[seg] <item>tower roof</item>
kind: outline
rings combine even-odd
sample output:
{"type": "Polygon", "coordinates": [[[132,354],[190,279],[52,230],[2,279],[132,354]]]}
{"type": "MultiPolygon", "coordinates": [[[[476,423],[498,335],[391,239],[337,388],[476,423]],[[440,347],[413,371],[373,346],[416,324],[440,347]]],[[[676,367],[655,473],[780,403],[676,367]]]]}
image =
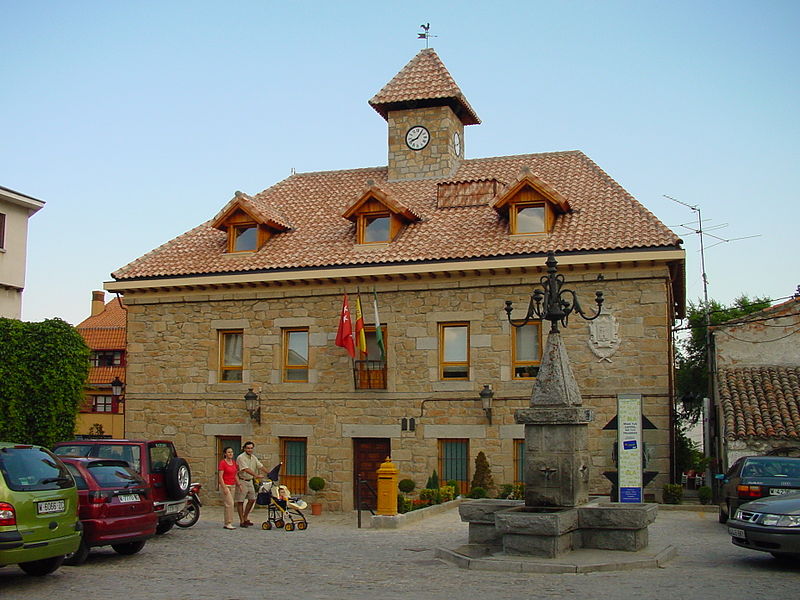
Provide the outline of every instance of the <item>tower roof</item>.
{"type": "Polygon", "coordinates": [[[480,124],[480,120],[470,105],[435,51],[431,47],[422,50],[368,102],[384,119],[388,119],[388,111],[433,106],[449,106],[464,125],[480,124]]]}

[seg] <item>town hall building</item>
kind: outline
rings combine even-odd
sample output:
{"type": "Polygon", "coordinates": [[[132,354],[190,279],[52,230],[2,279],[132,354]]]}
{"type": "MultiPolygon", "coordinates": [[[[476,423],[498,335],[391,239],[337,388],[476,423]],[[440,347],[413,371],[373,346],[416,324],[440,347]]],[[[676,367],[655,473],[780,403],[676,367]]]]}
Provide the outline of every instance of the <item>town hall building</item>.
{"type": "Polygon", "coordinates": [[[255,195],[238,192],[209,220],[114,272],[105,289],[122,294],[128,310],[125,430],[128,437],[171,438],[206,489],[216,489],[216,467],[222,448],[254,440],[257,454],[269,467],[283,460],[282,478],[294,493],[307,493],[306,480],[317,475],[327,480],[322,499],[330,510],[354,509],[358,477],[374,481],[376,468],[387,457],[420,489],[435,469],[441,480],[456,480],[464,493],[469,489],[476,455],[483,450],[497,485],[522,481],[523,425],[515,424],[514,411],[528,406],[547,331],[536,321],[516,330],[508,324],[504,301],[514,301],[514,317],[522,316],[552,250],[569,285],[587,305],[601,289],[606,299],[600,320],[573,320],[562,333],[585,404],[596,413],[590,429],[591,491],[609,494],[615,432],[606,427],[615,417],[617,394],[641,394],[644,414],[655,428],[646,430],[647,470],[658,473],[644,494],[658,497],[671,476],[673,395],[671,327],[684,311],[684,253],[680,239],[581,151],[550,152],[476,159],[464,157],[468,126],[480,125],[480,119],[433,49],[423,49],[368,102],[388,125],[388,165],[381,167],[294,174],[255,195]],[[345,295],[355,321],[359,300],[365,326],[366,353],[357,348],[354,358],[335,343],[345,295]]]}

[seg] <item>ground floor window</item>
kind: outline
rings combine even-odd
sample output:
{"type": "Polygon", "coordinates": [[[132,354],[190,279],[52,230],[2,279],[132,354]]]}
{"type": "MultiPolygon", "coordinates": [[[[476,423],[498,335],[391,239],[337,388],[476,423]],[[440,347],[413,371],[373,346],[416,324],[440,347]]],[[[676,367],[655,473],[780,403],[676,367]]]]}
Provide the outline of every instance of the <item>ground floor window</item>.
{"type": "Polygon", "coordinates": [[[514,440],[514,485],[520,485],[524,483],[524,464],[525,442],[524,440],[514,440]]]}
{"type": "Polygon", "coordinates": [[[459,494],[466,495],[469,491],[469,439],[439,439],[439,477],[441,485],[450,480],[455,480],[460,488],[455,491],[459,494]]]}
{"type": "Polygon", "coordinates": [[[301,495],[306,493],[307,477],[306,465],[307,449],[307,438],[286,438],[280,438],[280,459],[283,464],[280,479],[281,483],[287,486],[290,491],[293,495],[301,495]]]}

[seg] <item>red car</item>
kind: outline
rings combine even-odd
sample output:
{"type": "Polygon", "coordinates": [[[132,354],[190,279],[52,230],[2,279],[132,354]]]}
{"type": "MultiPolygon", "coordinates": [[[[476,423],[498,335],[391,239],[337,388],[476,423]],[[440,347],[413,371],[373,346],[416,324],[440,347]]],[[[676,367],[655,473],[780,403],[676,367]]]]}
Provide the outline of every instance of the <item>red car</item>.
{"type": "Polygon", "coordinates": [[[155,535],[158,518],[153,509],[152,493],[143,478],[130,467],[126,461],[114,459],[60,457],[76,481],[79,499],[78,517],[83,525],[83,538],[77,551],[67,556],[64,562],[69,565],[80,565],[85,561],[92,547],[110,545],[118,554],[129,555],[139,552],[144,546],[147,539],[155,535]]]}

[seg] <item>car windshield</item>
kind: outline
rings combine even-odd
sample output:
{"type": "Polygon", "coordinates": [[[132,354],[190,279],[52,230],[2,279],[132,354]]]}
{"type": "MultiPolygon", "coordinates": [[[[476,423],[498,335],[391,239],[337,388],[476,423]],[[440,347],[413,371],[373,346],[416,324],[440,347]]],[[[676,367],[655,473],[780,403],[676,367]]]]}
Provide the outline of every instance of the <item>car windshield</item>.
{"type": "Polygon", "coordinates": [[[33,491],[63,489],[73,487],[74,483],[72,478],[64,465],[46,450],[35,447],[8,447],[0,449],[0,470],[9,488],[16,491],[33,491]]]}
{"type": "Polygon", "coordinates": [[[796,460],[776,460],[750,460],[742,468],[742,477],[772,477],[795,478],[800,477],[800,461],[796,460]]]}
{"type": "Polygon", "coordinates": [[[90,463],[87,466],[90,474],[100,487],[107,488],[122,488],[138,486],[144,486],[145,482],[133,469],[116,461],[103,462],[99,461],[90,463]]]}

